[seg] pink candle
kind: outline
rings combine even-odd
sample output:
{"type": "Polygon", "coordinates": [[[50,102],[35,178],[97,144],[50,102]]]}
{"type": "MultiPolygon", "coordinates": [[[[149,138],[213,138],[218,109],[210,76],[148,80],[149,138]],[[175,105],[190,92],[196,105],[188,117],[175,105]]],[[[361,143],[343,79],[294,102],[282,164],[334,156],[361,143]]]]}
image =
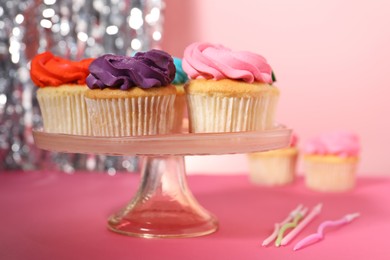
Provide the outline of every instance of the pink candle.
{"type": "Polygon", "coordinates": [[[332,221],[325,221],[320,224],[317,230],[317,232],[306,237],[301,240],[294,246],[293,251],[298,250],[304,247],[317,242],[323,239],[324,237],[324,229],[327,227],[333,227],[346,225],[356,218],[360,216],[360,214],[358,213],[352,213],[354,214],[349,214],[338,220],[332,221]]]}

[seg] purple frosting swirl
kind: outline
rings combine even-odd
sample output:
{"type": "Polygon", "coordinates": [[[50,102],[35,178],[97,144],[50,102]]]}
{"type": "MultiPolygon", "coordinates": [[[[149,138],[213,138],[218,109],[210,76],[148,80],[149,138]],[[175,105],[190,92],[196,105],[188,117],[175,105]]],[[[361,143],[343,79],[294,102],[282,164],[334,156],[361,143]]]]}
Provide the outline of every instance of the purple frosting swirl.
{"type": "Polygon", "coordinates": [[[134,57],[123,56],[108,54],[102,56],[96,59],[90,64],[89,69],[90,73],[86,79],[86,83],[90,89],[116,88],[115,89],[127,90],[135,86],[143,88],[147,88],[165,86],[169,85],[174,79],[176,70],[172,57],[167,53],[163,51],[154,49],[149,51],[136,53],[134,57]]]}

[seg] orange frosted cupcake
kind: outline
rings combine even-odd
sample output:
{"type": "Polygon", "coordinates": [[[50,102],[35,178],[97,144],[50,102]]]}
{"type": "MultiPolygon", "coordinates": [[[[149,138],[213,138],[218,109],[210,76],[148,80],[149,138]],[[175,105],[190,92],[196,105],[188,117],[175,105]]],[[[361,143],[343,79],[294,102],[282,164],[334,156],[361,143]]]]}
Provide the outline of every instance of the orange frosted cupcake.
{"type": "Polygon", "coordinates": [[[359,139],[355,134],[344,132],[335,132],[321,135],[308,141],[304,148],[304,155],[305,181],[307,187],[313,190],[327,192],[338,192],[350,190],[355,186],[357,164],[359,160],[359,154],[360,150],[359,139]]]}
{"type": "Polygon", "coordinates": [[[206,43],[195,43],[188,46],[185,50],[183,60],[183,68],[191,80],[185,85],[189,114],[190,132],[225,132],[256,131],[274,127],[274,114],[280,91],[273,84],[274,80],[271,67],[262,56],[247,51],[233,51],[221,45],[206,43]]]}
{"type": "Polygon", "coordinates": [[[37,91],[37,97],[42,116],[44,130],[53,133],[60,133],[80,135],[90,135],[92,132],[90,123],[84,98],[85,91],[88,89],[85,83],[86,78],[89,74],[88,67],[94,59],[86,59],[79,61],[72,61],[55,56],[49,52],[44,52],[34,57],[31,62],[31,68],[30,73],[32,81],[40,88],[37,91]]]}
{"type": "Polygon", "coordinates": [[[290,146],[286,148],[273,150],[264,152],[252,153],[248,154],[249,166],[249,173],[250,181],[255,184],[270,186],[275,186],[284,185],[292,183],[295,179],[296,175],[296,166],[298,155],[297,140],[297,136],[293,134],[291,140],[290,146]]]}

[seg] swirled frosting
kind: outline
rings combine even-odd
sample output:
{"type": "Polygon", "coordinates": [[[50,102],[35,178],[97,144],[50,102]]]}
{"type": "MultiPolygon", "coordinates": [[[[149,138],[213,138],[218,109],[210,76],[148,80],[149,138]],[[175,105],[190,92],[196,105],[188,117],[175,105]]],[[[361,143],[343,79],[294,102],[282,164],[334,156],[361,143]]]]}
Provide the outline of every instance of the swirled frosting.
{"type": "Polygon", "coordinates": [[[357,135],[351,133],[345,132],[333,132],[329,133],[323,134],[310,140],[305,144],[304,149],[304,153],[311,155],[332,155],[344,157],[358,156],[360,150],[359,139],[357,135]]]}
{"type": "Polygon", "coordinates": [[[114,88],[115,89],[127,90],[135,86],[146,89],[147,88],[165,86],[169,85],[174,79],[176,70],[171,56],[167,53],[163,51],[154,49],[146,52],[138,52],[132,57],[115,55],[109,54],[101,56],[92,62],[89,68],[90,72],[86,81],[89,88],[94,89],[114,88]]]}
{"type": "Polygon", "coordinates": [[[227,78],[229,79],[242,80],[249,83],[257,82],[272,83],[272,70],[265,58],[260,55],[246,51],[233,51],[221,45],[217,45],[208,43],[193,43],[186,48],[184,52],[183,63],[183,69],[191,79],[211,79],[218,80],[227,78]]]}
{"type": "Polygon", "coordinates": [[[65,84],[84,84],[87,77],[89,73],[88,67],[93,60],[92,58],[86,59],[79,61],[72,61],[62,58],[55,56],[50,52],[47,51],[37,55],[32,59],[31,64],[30,74],[31,78],[35,85],[40,87],[51,86],[59,86],[65,84]]]}
{"type": "Polygon", "coordinates": [[[176,85],[183,84],[188,80],[188,76],[187,75],[184,71],[182,67],[182,59],[175,57],[173,57],[173,60],[176,68],[176,72],[175,77],[172,83],[172,84],[176,85]]]}

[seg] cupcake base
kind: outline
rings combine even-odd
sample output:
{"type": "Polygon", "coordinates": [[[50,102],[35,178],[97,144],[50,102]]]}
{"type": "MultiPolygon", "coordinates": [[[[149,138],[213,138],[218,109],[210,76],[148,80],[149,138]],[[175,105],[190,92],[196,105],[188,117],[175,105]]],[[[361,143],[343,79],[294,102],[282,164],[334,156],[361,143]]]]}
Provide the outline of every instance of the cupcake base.
{"type": "Polygon", "coordinates": [[[185,87],[189,111],[189,123],[190,132],[228,132],[251,131],[263,130],[273,126],[273,119],[279,92],[276,87],[267,84],[259,83],[255,83],[251,84],[234,80],[225,79],[221,80],[191,80],[185,87]]]}
{"type": "Polygon", "coordinates": [[[145,135],[166,134],[171,133],[173,128],[173,107],[176,91],[174,86],[155,89],[144,90],[136,87],[128,91],[108,89],[100,90],[88,90],[86,94],[86,101],[94,136],[110,136],[114,137],[125,136],[136,136],[145,135]]]}
{"type": "Polygon", "coordinates": [[[186,103],[187,103],[183,85],[175,85],[177,92],[174,103],[173,133],[181,133],[186,126],[185,127],[183,122],[186,117],[187,111],[187,107],[186,103]]]}
{"type": "Polygon", "coordinates": [[[304,160],[305,168],[305,183],[307,187],[311,189],[316,191],[327,192],[341,192],[350,190],[354,188],[356,180],[356,170],[358,158],[354,157],[349,157],[345,158],[334,156],[305,156],[304,160]]]}
{"type": "Polygon", "coordinates": [[[63,85],[56,87],[49,87],[39,88],[37,91],[37,98],[41,112],[44,130],[51,133],[61,133],[79,135],[90,135],[92,132],[88,114],[84,97],[85,93],[88,89],[86,85],[63,85]]]}
{"type": "Polygon", "coordinates": [[[273,186],[277,186],[286,185],[292,183],[295,179],[296,173],[295,173],[298,151],[296,148],[287,148],[283,149],[279,149],[267,152],[264,152],[248,154],[249,166],[249,178],[252,183],[258,185],[273,186]]]}

